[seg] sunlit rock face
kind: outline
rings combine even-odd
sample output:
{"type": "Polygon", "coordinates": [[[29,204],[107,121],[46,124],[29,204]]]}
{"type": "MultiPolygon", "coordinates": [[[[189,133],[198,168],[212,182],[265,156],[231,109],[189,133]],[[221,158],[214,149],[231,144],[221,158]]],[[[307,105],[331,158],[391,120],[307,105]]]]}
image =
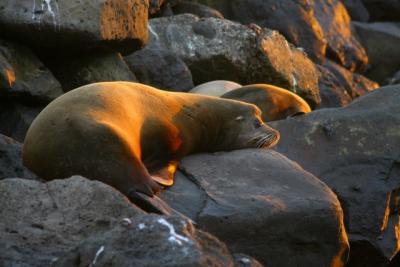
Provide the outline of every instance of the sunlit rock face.
{"type": "Polygon", "coordinates": [[[285,0],[281,1],[271,0],[199,0],[199,2],[206,3],[222,12],[226,18],[235,20],[246,24],[253,23],[276,30],[283,34],[288,40],[297,46],[303,47],[308,54],[315,60],[322,62],[326,56],[336,61],[350,70],[360,70],[365,68],[368,60],[364,50],[358,42],[352,35],[350,27],[350,18],[342,2],[338,0],[314,0],[310,1],[300,0],[285,0]]]}
{"type": "Polygon", "coordinates": [[[32,104],[45,104],[49,102],[62,94],[61,85],[52,74],[29,48],[23,45],[13,42],[0,39],[0,100],[11,99],[15,101],[24,101],[29,102],[32,104]]]}
{"type": "MultiPolygon", "coordinates": [[[[370,66],[365,74],[372,79],[384,84],[387,84],[389,79],[394,73],[400,69],[400,22],[382,22],[368,23],[354,22],[353,25],[359,39],[366,50],[369,58],[370,66]]],[[[400,10],[398,15],[400,18],[400,10]]]]}
{"type": "Polygon", "coordinates": [[[366,262],[365,255],[370,259],[367,265],[354,265],[358,266],[382,266],[398,252],[399,232],[400,220],[398,203],[400,183],[399,151],[400,143],[400,86],[391,86],[381,88],[355,100],[348,106],[344,108],[329,109],[316,111],[303,116],[276,122],[270,122],[272,126],[280,131],[281,139],[276,149],[293,160],[325,182],[338,196],[343,208],[346,228],[351,245],[350,258],[353,262],[366,262]]]}
{"type": "Polygon", "coordinates": [[[314,108],[318,106],[320,102],[318,86],[318,72],[311,60],[301,51],[290,45],[283,36],[276,31],[247,26],[227,20],[212,18],[206,18],[200,19],[193,15],[186,14],[171,17],[151,19],[149,23],[149,47],[167,49],[173,52],[186,62],[192,73],[194,83],[198,84],[214,80],[231,80],[242,84],[269,83],[288,89],[300,95],[314,108]]]}
{"type": "Polygon", "coordinates": [[[134,51],[143,46],[147,39],[148,0],[82,0],[78,1],[62,0],[3,0],[0,5],[0,29],[1,35],[6,35],[30,44],[49,49],[58,49],[62,48],[75,49],[91,49],[97,47],[109,47],[122,52],[134,51]]]}
{"type": "Polygon", "coordinates": [[[343,223],[343,215],[338,199],[326,185],[295,163],[278,153],[270,150],[258,149],[247,149],[228,152],[192,155],[183,159],[173,187],[162,193],[161,197],[174,208],[194,220],[200,228],[215,235],[228,245],[231,251],[249,254],[268,266],[343,266],[346,260],[348,245],[343,223]]]}
{"type": "Polygon", "coordinates": [[[17,177],[29,179],[34,179],[37,177],[33,173],[23,166],[22,161],[22,144],[4,135],[0,134],[0,180],[11,177],[17,177]]]}

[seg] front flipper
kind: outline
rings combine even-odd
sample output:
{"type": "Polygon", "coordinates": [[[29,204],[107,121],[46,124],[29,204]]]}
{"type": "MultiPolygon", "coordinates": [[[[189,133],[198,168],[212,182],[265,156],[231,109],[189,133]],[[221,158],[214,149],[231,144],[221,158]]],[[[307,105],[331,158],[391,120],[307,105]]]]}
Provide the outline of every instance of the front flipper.
{"type": "Polygon", "coordinates": [[[174,182],[174,175],[176,171],[178,163],[179,162],[170,162],[167,166],[160,170],[151,174],[152,179],[158,183],[165,186],[172,186],[174,182]]]}
{"type": "Polygon", "coordinates": [[[174,213],[170,206],[158,197],[156,195],[150,196],[141,192],[137,191],[131,191],[128,196],[128,197],[132,202],[145,211],[151,213],[155,213],[163,215],[170,215],[174,213]]]}

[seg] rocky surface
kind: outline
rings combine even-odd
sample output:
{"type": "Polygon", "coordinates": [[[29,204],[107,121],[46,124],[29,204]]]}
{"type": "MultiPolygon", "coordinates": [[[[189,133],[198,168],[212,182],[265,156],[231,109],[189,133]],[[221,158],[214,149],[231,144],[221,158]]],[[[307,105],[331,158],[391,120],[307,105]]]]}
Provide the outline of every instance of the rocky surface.
{"type": "Polygon", "coordinates": [[[104,51],[103,52],[83,53],[59,55],[55,54],[46,54],[42,55],[42,58],[51,71],[60,82],[65,92],[87,84],[92,83],[106,81],[129,81],[136,82],[137,80],[135,76],[129,68],[119,52],[104,51]]]}
{"type": "Polygon", "coordinates": [[[342,0],[342,1],[346,8],[352,20],[357,21],[366,22],[368,21],[370,16],[369,13],[362,0],[342,0]]]}
{"type": "Polygon", "coordinates": [[[61,85],[52,74],[29,48],[20,44],[2,39],[0,39],[0,101],[6,99],[10,99],[21,101],[27,101],[40,104],[47,103],[54,99],[62,93],[61,85]]]}
{"type": "Polygon", "coordinates": [[[174,15],[188,13],[193,14],[199,17],[213,17],[217,18],[224,19],[223,15],[217,10],[202,4],[188,1],[182,1],[176,5],[173,9],[174,15]]]}
{"type": "Polygon", "coordinates": [[[192,76],[190,71],[185,62],[173,53],[165,49],[157,49],[147,48],[138,51],[130,55],[125,57],[125,60],[131,70],[136,76],[140,82],[146,84],[159,88],[174,91],[188,91],[194,87],[192,76]]]}
{"type": "Polygon", "coordinates": [[[162,198],[174,208],[194,220],[200,228],[215,235],[227,244],[231,251],[249,254],[268,266],[329,266],[335,264],[342,267],[347,255],[347,239],[342,222],[342,212],[337,199],[330,189],[313,176],[303,170],[300,166],[274,151],[266,150],[249,149],[224,153],[191,155],[181,162],[174,186],[163,193],[162,198]]]}
{"type": "Polygon", "coordinates": [[[400,144],[400,105],[400,86],[382,87],[354,101],[349,106],[342,108],[319,110],[303,116],[276,122],[269,123],[281,132],[281,140],[276,149],[298,163],[326,183],[337,195],[344,210],[346,228],[348,232],[351,246],[351,258],[353,262],[359,262],[361,266],[382,266],[398,252],[398,228],[400,224],[398,201],[400,184],[399,167],[400,154],[398,148],[400,144]],[[362,265],[366,260],[364,255],[368,255],[367,265],[362,265]]]}
{"type": "Polygon", "coordinates": [[[397,71],[393,77],[389,80],[389,84],[400,84],[400,70],[398,71],[397,71]]]}
{"type": "Polygon", "coordinates": [[[4,135],[0,134],[0,180],[11,177],[19,177],[27,179],[36,179],[37,177],[22,164],[22,144],[4,135]]]}
{"type": "Polygon", "coordinates": [[[366,75],[372,79],[384,84],[388,84],[388,80],[400,67],[400,22],[395,23],[389,22],[364,23],[358,22],[354,22],[353,25],[362,44],[366,49],[369,59],[370,67],[366,73],[366,75]]]}
{"type": "Polygon", "coordinates": [[[231,80],[242,84],[263,83],[270,83],[286,88],[299,94],[314,108],[318,106],[320,102],[317,82],[318,74],[316,67],[301,51],[289,45],[285,38],[277,32],[266,29],[252,28],[231,21],[212,18],[206,18],[200,19],[193,15],[186,14],[163,18],[151,19],[149,25],[150,34],[149,47],[169,49],[184,60],[192,72],[194,83],[198,84],[213,80],[231,80]]]}
{"type": "Polygon", "coordinates": [[[368,10],[370,14],[370,20],[375,21],[400,21],[400,2],[397,0],[362,0],[363,4],[365,5],[368,10]]]}
{"type": "Polygon", "coordinates": [[[60,52],[64,48],[80,50],[98,48],[110,48],[125,52],[132,52],[142,47],[147,39],[147,23],[148,1],[144,0],[82,0],[78,1],[60,0],[56,1],[50,0],[43,1],[39,0],[3,0],[0,4],[0,31],[3,36],[15,38],[25,43],[60,52]]]}

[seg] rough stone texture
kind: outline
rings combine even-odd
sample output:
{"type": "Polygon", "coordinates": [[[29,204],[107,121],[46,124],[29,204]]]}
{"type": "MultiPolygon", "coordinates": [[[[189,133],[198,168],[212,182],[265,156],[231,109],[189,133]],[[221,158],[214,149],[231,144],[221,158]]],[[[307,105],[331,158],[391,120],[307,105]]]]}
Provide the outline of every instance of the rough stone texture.
{"type": "MultiPolygon", "coordinates": [[[[384,84],[388,84],[388,79],[393,76],[395,72],[399,70],[400,66],[400,23],[381,22],[373,23],[368,23],[354,22],[353,25],[360,41],[366,49],[369,59],[370,67],[365,75],[372,79],[384,84]]],[[[400,18],[400,11],[399,16],[400,18]]]]}
{"type": "Polygon", "coordinates": [[[172,217],[164,218],[160,216],[152,216],[148,215],[133,218],[135,222],[127,226],[119,225],[111,230],[89,238],[61,257],[54,264],[55,267],[96,266],[134,267],[138,266],[145,267],[162,266],[171,267],[175,266],[186,267],[220,267],[233,266],[233,259],[225,245],[217,239],[209,234],[195,229],[193,225],[189,222],[177,217],[172,217]]]}
{"type": "Polygon", "coordinates": [[[283,34],[289,41],[297,46],[304,48],[308,55],[321,64],[326,56],[330,57],[347,68],[352,70],[363,69],[368,61],[364,50],[355,38],[353,38],[350,27],[350,18],[343,4],[338,0],[314,0],[310,1],[296,0],[283,0],[279,1],[273,0],[197,0],[203,3],[206,3],[222,12],[225,18],[232,19],[245,24],[253,23],[276,30],[283,34]]]}
{"type": "Polygon", "coordinates": [[[194,83],[198,84],[213,80],[231,80],[242,84],[265,83],[273,84],[290,90],[299,94],[313,107],[319,106],[320,100],[318,86],[318,72],[313,63],[299,50],[290,46],[284,37],[277,32],[257,27],[250,27],[226,20],[211,18],[200,19],[193,15],[185,14],[166,18],[151,19],[149,24],[150,36],[149,45],[153,48],[159,47],[170,50],[184,60],[192,72],[194,83]]]}
{"type": "Polygon", "coordinates": [[[348,93],[345,85],[343,85],[331,71],[325,67],[318,65],[318,68],[320,72],[319,83],[320,92],[321,100],[321,104],[320,108],[340,107],[348,105],[352,100],[351,96],[348,93]]]}
{"type": "Polygon", "coordinates": [[[263,267],[263,265],[255,259],[243,254],[234,254],[235,266],[238,267],[263,267]]]}
{"type": "Polygon", "coordinates": [[[190,13],[195,15],[199,17],[213,17],[222,19],[224,18],[222,14],[217,10],[207,6],[199,3],[195,3],[188,1],[182,1],[173,8],[174,15],[175,14],[179,14],[190,13]]]}
{"type": "Polygon", "coordinates": [[[276,149],[298,163],[330,186],[333,191],[337,194],[344,211],[346,228],[348,232],[351,246],[351,257],[356,262],[365,262],[366,255],[371,259],[366,266],[380,266],[373,259],[380,259],[378,263],[383,264],[398,252],[399,232],[400,222],[398,202],[400,185],[400,154],[399,150],[400,142],[400,86],[383,87],[353,101],[349,106],[342,108],[319,110],[300,117],[269,123],[281,132],[281,138],[276,149]]]}
{"type": "Polygon", "coordinates": [[[91,53],[59,55],[51,54],[44,55],[41,57],[60,82],[65,92],[87,84],[92,83],[106,81],[127,81],[136,82],[137,80],[135,76],[129,68],[120,53],[115,52],[91,52],[91,53]]]}
{"type": "Polygon", "coordinates": [[[362,1],[363,0],[342,0],[342,1],[346,8],[350,16],[353,21],[358,21],[367,22],[369,19],[369,13],[362,1]]]}
{"type": "Polygon", "coordinates": [[[26,43],[44,48],[50,48],[60,52],[65,48],[72,49],[88,49],[109,47],[124,52],[132,52],[143,46],[147,39],[147,30],[148,0],[82,0],[78,1],[62,0],[3,0],[0,4],[0,33],[20,40],[26,43]]]}
{"type": "Polygon", "coordinates": [[[5,179],[3,178],[18,177],[28,179],[36,179],[37,177],[25,167],[23,166],[22,161],[22,144],[4,135],[0,134],[0,180],[5,179]]]}
{"type": "Polygon", "coordinates": [[[36,56],[32,53],[30,49],[22,45],[2,39],[0,39],[0,99],[8,98],[40,103],[47,103],[62,94],[61,86],[51,73],[36,56]]]}
{"type": "Polygon", "coordinates": [[[2,102],[0,100],[0,133],[10,137],[20,142],[23,142],[27,131],[29,127],[34,119],[40,112],[44,108],[41,106],[35,107],[18,104],[19,103],[2,102]]]}
{"type": "Polygon", "coordinates": [[[200,228],[215,235],[228,245],[232,252],[242,252],[252,256],[268,266],[334,266],[343,266],[347,253],[347,238],[342,221],[342,213],[338,200],[329,188],[312,175],[304,171],[300,166],[274,151],[259,149],[247,149],[226,153],[202,154],[194,155],[184,158],[179,167],[181,171],[175,176],[175,185],[163,193],[162,198],[174,208],[193,219],[200,228]]]}
{"type": "Polygon", "coordinates": [[[165,89],[173,91],[188,91],[194,87],[191,73],[185,62],[173,53],[164,49],[157,49],[145,48],[125,57],[125,60],[131,70],[136,76],[141,83],[147,84],[161,89],[165,89]]]}
{"type": "Polygon", "coordinates": [[[111,229],[113,222],[142,214],[141,210],[132,205],[122,194],[110,187],[97,181],[91,181],[77,176],[63,180],[56,180],[46,183],[21,179],[7,179],[0,181],[0,262],[5,266],[49,266],[52,261],[70,248],[89,236],[98,233],[104,232],[111,229]]]}
{"type": "Polygon", "coordinates": [[[398,71],[397,71],[393,77],[389,80],[389,84],[400,84],[400,70],[398,71]]]}
{"type": "Polygon", "coordinates": [[[370,20],[373,21],[400,21],[400,2],[397,0],[362,0],[362,1],[368,10],[370,14],[370,20]]]}
{"type": "Polygon", "coordinates": [[[356,73],[353,73],[337,64],[333,62],[328,60],[323,66],[329,70],[337,79],[346,90],[349,96],[353,99],[363,95],[378,88],[379,84],[370,80],[364,76],[356,73]]]}

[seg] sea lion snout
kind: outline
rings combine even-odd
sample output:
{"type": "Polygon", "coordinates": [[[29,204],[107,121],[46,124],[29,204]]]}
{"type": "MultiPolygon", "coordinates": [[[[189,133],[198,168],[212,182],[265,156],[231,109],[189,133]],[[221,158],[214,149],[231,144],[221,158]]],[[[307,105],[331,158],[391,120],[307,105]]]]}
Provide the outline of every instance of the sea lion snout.
{"type": "Polygon", "coordinates": [[[274,129],[270,127],[264,123],[262,126],[262,131],[259,136],[257,143],[257,147],[260,148],[270,148],[274,146],[278,143],[280,139],[280,135],[279,131],[274,129]]]}

